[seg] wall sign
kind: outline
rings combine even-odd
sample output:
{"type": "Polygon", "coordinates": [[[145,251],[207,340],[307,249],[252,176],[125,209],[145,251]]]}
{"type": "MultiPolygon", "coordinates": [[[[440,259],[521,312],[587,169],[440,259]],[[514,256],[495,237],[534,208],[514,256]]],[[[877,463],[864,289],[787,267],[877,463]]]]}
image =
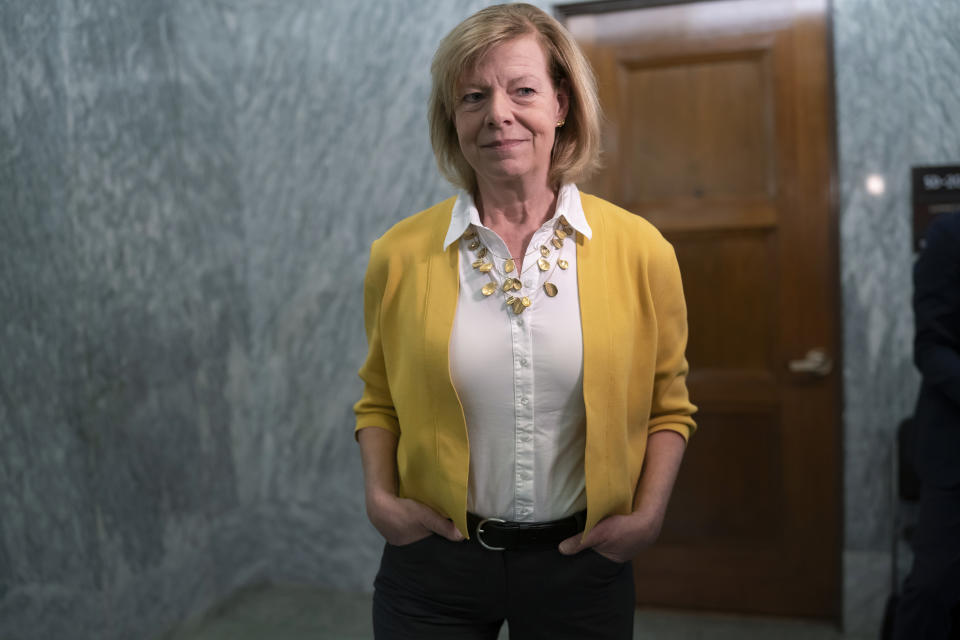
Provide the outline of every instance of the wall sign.
{"type": "Polygon", "coordinates": [[[919,251],[922,247],[923,238],[927,227],[936,215],[949,212],[960,212],[960,164],[951,166],[929,166],[912,168],[913,235],[913,246],[915,251],[919,251]]]}

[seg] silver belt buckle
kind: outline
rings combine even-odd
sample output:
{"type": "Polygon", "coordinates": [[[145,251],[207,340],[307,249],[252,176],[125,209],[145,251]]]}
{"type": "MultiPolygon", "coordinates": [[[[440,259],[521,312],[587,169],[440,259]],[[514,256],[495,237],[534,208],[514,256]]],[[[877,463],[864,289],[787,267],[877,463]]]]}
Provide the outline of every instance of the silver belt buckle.
{"type": "Polygon", "coordinates": [[[481,546],[488,550],[495,551],[501,551],[505,550],[505,547],[494,547],[489,545],[484,542],[482,537],[483,531],[483,525],[488,522],[497,522],[502,523],[506,521],[498,518],[490,517],[482,520],[477,526],[476,530],[477,540],[481,546]]]}

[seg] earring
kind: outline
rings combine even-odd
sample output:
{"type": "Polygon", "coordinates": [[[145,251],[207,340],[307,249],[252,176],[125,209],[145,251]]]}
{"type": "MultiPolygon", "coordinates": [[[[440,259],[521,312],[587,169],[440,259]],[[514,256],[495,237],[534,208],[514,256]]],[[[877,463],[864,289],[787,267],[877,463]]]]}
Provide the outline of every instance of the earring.
{"type": "Polygon", "coordinates": [[[562,127],[565,123],[565,119],[562,119],[556,122],[556,127],[558,128],[562,127]]]}

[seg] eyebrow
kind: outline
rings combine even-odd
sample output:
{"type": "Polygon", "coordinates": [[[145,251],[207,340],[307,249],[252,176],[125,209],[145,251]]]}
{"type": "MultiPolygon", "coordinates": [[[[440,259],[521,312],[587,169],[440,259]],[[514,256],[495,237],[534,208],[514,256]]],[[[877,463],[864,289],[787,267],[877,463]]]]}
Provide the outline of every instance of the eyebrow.
{"type": "MultiPolygon", "coordinates": [[[[507,83],[535,82],[539,80],[536,76],[529,74],[523,74],[509,79],[507,83]]],[[[458,91],[469,87],[486,88],[488,84],[481,82],[462,81],[457,83],[458,91]]]]}

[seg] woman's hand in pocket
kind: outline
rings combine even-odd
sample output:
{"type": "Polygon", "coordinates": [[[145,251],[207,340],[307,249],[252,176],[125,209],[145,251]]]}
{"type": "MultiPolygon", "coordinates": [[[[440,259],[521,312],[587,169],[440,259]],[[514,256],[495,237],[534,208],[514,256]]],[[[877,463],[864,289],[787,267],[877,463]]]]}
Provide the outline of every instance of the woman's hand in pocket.
{"type": "Polygon", "coordinates": [[[610,516],[602,520],[585,536],[578,534],[560,542],[559,551],[566,555],[572,555],[589,548],[608,559],[620,563],[630,562],[640,551],[652,544],[658,538],[663,518],[641,512],[635,512],[628,515],[618,515],[610,516]]]}
{"type": "Polygon", "coordinates": [[[390,545],[402,546],[416,542],[434,533],[452,541],[460,541],[464,538],[452,522],[422,503],[388,494],[380,494],[367,501],[367,510],[370,521],[390,545]]]}

